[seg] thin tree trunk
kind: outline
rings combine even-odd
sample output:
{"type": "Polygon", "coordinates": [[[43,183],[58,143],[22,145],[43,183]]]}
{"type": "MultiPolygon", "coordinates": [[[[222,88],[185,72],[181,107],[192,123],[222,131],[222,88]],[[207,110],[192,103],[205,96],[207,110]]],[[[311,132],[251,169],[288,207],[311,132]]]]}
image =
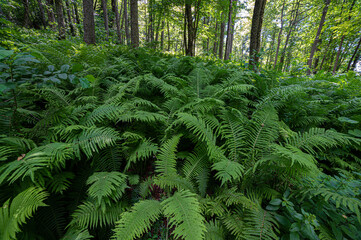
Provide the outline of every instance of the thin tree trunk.
{"type": "Polygon", "coordinates": [[[70,9],[69,0],[65,0],[66,8],[67,13],[69,21],[70,29],[72,36],[75,36],[76,35],[75,30],[71,16],[70,9]]]}
{"type": "Polygon", "coordinates": [[[227,33],[226,47],[225,52],[224,60],[228,60],[230,55],[231,49],[231,41],[232,35],[231,37],[232,31],[232,10],[233,0],[230,0],[228,20],[227,33]]]}
{"type": "Polygon", "coordinates": [[[323,10],[321,18],[317,32],[315,38],[314,42],[313,42],[310,54],[310,56],[307,63],[309,68],[307,72],[308,75],[310,75],[312,66],[313,58],[315,52],[317,48],[317,45],[319,41],[319,37],[321,33],[326,17],[329,5],[331,1],[332,0],[326,0],[323,10]]]}
{"type": "Polygon", "coordinates": [[[217,42],[218,38],[217,34],[218,32],[218,21],[216,21],[215,34],[213,49],[213,53],[215,57],[217,55],[218,45],[218,40],[217,42]]]}
{"type": "Polygon", "coordinates": [[[41,11],[39,11],[42,23],[44,27],[45,30],[47,26],[47,22],[45,16],[44,9],[43,5],[42,0],[37,0],[38,2],[39,10],[41,11]]]}
{"type": "Polygon", "coordinates": [[[223,59],[224,38],[225,24],[223,20],[223,14],[222,12],[221,19],[220,33],[219,50],[219,58],[222,59],[223,59]]]}
{"type": "Polygon", "coordinates": [[[73,2],[73,6],[75,14],[77,24],[78,24],[82,23],[80,21],[78,10],[78,7],[75,1],[73,2]]]}
{"type": "Polygon", "coordinates": [[[116,0],[117,1],[112,1],[112,10],[114,11],[115,17],[116,28],[118,39],[118,43],[121,44],[122,40],[121,32],[120,27],[120,23],[118,7],[118,1],[116,0]]]}
{"type": "Polygon", "coordinates": [[[167,51],[170,51],[170,47],[171,43],[170,34],[169,22],[167,20],[167,25],[168,39],[168,46],[167,51]]]}
{"type": "Polygon", "coordinates": [[[162,23],[162,27],[161,38],[161,50],[163,50],[164,42],[164,28],[165,22],[163,19],[162,23]]]}
{"type": "Polygon", "coordinates": [[[260,40],[263,21],[264,10],[266,5],[267,0],[256,0],[252,18],[251,36],[250,43],[250,65],[249,63],[250,68],[256,71],[258,71],[259,56],[260,48],[260,40]]]}
{"type": "Polygon", "coordinates": [[[148,36],[148,41],[151,43],[155,42],[154,41],[154,28],[153,23],[154,25],[153,13],[154,15],[153,10],[153,0],[149,0],[148,9],[149,7],[149,14],[148,12],[149,17],[149,21],[148,36]]]}
{"type": "Polygon", "coordinates": [[[102,2],[103,17],[104,19],[104,26],[106,31],[107,37],[106,39],[108,40],[109,36],[109,27],[108,20],[107,5],[107,0],[101,0],[102,2]]]}
{"type": "Polygon", "coordinates": [[[353,71],[355,71],[357,63],[360,59],[361,55],[361,51],[360,50],[354,59],[354,63],[353,61],[352,67],[353,71]]]}
{"type": "Polygon", "coordinates": [[[135,48],[139,47],[139,34],[138,15],[138,0],[130,0],[130,6],[131,24],[131,43],[133,48],[135,48]]]}
{"type": "Polygon", "coordinates": [[[352,56],[349,61],[347,68],[347,71],[349,71],[352,63],[352,61],[355,57],[358,52],[359,49],[361,44],[361,36],[360,39],[352,56]]]}
{"type": "Polygon", "coordinates": [[[283,3],[281,13],[281,25],[278,37],[276,52],[275,56],[274,67],[275,68],[277,64],[279,51],[280,46],[282,38],[283,27],[284,23],[283,19],[284,15],[284,11],[285,3],[286,1],[284,0],[283,3]]]}
{"type": "Polygon", "coordinates": [[[66,38],[65,31],[65,25],[64,21],[63,12],[62,0],[55,0],[56,11],[57,17],[58,29],[59,35],[59,39],[64,39],[66,38]]]}
{"type": "Polygon", "coordinates": [[[93,7],[93,11],[97,10],[96,9],[97,4],[97,0],[95,0],[94,6],[93,7]]]}
{"type": "Polygon", "coordinates": [[[185,5],[185,17],[187,25],[187,34],[188,32],[187,40],[189,40],[185,43],[186,49],[186,55],[190,56],[194,56],[193,47],[193,41],[194,43],[193,36],[193,23],[192,8],[191,4],[186,2],[185,5]]]}
{"type": "Polygon", "coordinates": [[[94,15],[93,4],[93,0],[83,0],[83,12],[84,18],[83,22],[84,32],[84,42],[88,44],[95,44],[96,41],[95,36],[95,30],[94,15]]]}
{"type": "Polygon", "coordinates": [[[127,0],[123,0],[124,16],[125,29],[125,33],[126,37],[127,45],[130,45],[131,40],[130,38],[128,17],[128,7],[127,0]]]}

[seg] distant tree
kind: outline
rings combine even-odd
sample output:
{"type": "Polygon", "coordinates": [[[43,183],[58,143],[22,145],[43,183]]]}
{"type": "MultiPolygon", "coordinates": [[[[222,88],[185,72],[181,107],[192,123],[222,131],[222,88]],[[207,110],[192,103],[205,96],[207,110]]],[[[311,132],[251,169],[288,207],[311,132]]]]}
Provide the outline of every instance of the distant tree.
{"type": "Polygon", "coordinates": [[[55,0],[56,13],[57,23],[58,25],[59,39],[65,39],[66,37],[65,29],[65,25],[63,13],[63,7],[62,0],[55,0]]]}
{"type": "Polygon", "coordinates": [[[107,0],[102,0],[102,5],[103,15],[104,21],[104,25],[107,35],[107,40],[109,37],[109,27],[108,20],[107,5],[107,0]]]}

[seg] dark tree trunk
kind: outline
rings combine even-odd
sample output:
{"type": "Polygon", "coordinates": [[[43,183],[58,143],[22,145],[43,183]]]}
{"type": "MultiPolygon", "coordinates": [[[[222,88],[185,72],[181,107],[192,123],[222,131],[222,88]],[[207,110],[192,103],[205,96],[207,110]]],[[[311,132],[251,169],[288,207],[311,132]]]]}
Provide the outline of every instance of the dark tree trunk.
{"type": "Polygon", "coordinates": [[[356,56],[360,47],[361,43],[361,36],[360,39],[352,56],[349,61],[347,68],[347,71],[349,71],[352,63],[353,58],[354,59],[356,60],[355,56],[356,56]]]}
{"type": "Polygon", "coordinates": [[[130,45],[130,38],[128,17],[128,7],[127,0],[123,0],[124,16],[123,16],[125,28],[125,33],[126,37],[127,45],[130,45]]]}
{"type": "Polygon", "coordinates": [[[24,25],[26,28],[30,28],[31,27],[31,23],[29,9],[29,1],[27,0],[23,0],[24,10],[24,25]]]}
{"type": "Polygon", "coordinates": [[[93,11],[97,10],[96,9],[97,4],[97,0],[95,0],[94,6],[93,7],[93,11]]]}
{"type": "Polygon", "coordinates": [[[139,47],[139,35],[138,16],[138,0],[130,0],[130,6],[131,24],[131,43],[133,48],[135,48],[139,47]]]}
{"type": "Polygon", "coordinates": [[[63,14],[63,9],[62,0],[55,0],[56,11],[58,27],[59,37],[59,39],[64,39],[66,38],[65,31],[65,26],[63,14]]]}
{"type": "Polygon", "coordinates": [[[219,45],[219,58],[222,59],[223,59],[223,55],[224,43],[224,38],[225,24],[223,20],[223,15],[222,13],[221,20],[220,32],[219,45]]]}
{"type": "Polygon", "coordinates": [[[48,18],[48,23],[52,29],[53,29],[57,28],[55,26],[55,21],[56,21],[53,8],[53,1],[49,0],[47,0],[46,3],[47,6],[46,9],[47,14],[48,18]]]}
{"type": "Polygon", "coordinates": [[[266,0],[256,0],[252,18],[251,36],[250,43],[250,63],[249,65],[251,69],[256,70],[259,68],[257,66],[259,62],[260,40],[263,21],[263,17],[266,4],[266,0]]]}
{"type": "Polygon", "coordinates": [[[71,16],[70,9],[69,0],[65,0],[66,8],[69,22],[70,28],[70,29],[72,36],[75,36],[76,35],[75,30],[71,16]]]}
{"type": "Polygon", "coordinates": [[[354,59],[354,61],[352,65],[352,70],[355,71],[357,63],[360,59],[361,57],[361,52],[360,50],[354,59]]]}
{"type": "Polygon", "coordinates": [[[93,4],[93,0],[83,0],[83,10],[84,18],[83,22],[84,32],[84,42],[88,44],[95,44],[96,41],[95,36],[95,30],[94,15],[93,4]]]}
{"type": "Polygon", "coordinates": [[[332,1],[330,0],[326,0],[325,5],[323,9],[322,16],[319,25],[316,35],[316,36],[311,49],[310,56],[307,63],[309,67],[309,69],[307,72],[308,76],[311,72],[311,71],[313,59],[314,54],[317,48],[317,45],[319,41],[319,37],[321,33],[325,20],[330,2],[332,1]]]}
{"type": "Polygon", "coordinates": [[[39,9],[40,11],[39,10],[41,20],[45,30],[46,26],[47,28],[47,21],[46,21],[44,9],[43,4],[41,0],[37,0],[38,2],[39,9]]]}
{"type": "Polygon", "coordinates": [[[78,7],[75,1],[73,2],[73,6],[75,14],[77,24],[78,24],[82,23],[80,21],[78,10],[78,7]]]}
{"type": "Polygon", "coordinates": [[[112,1],[112,9],[114,13],[115,17],[115,21],[117,33],[118,39],[118,43],[121,44],[122,40],[120,25],[120,21],[118,7],[118,1],[112,1]]]}
{"type": "Polygon", "coordinates": [[[185,17],[187,29],[188,30],[187,33],[188,33],[186,45],[186,55],[190,56],[194,56],[193,47],[194,40],[193,39],[193,22],[192,11],[192,7],[190,3],[186,3],[185,6],[185,17]]]}
{"type": "Polygon", "coordinates": [[[231,52],[232,46],[231,47],[232,31],[232,25],[233,27],[232,20],[232,10],[233,0],[230,0],[228,19],[227,34],[226,46],[224,60],[228,60],[231,52]]]}
{"type": "Polygon", "coordinates": [[[109,37],[109,27],[108,20],[107,5],[107,0],[102,0],[102,5],[103,15],[104,21],[104,25],[107,35],[107,41],[109,37]]]}
{"type": "Polygon", "coordinates": [[[275,68],[277,64],[279,51],[280,46],[282,38],[283,27],[284,23],[283,19],[284,15],[284,11],[285,3],[286,1],[284,0],[283,3],[281,13],[281,25],[278,37],[276,52],[275,56],[274,67],[275,68]]]}

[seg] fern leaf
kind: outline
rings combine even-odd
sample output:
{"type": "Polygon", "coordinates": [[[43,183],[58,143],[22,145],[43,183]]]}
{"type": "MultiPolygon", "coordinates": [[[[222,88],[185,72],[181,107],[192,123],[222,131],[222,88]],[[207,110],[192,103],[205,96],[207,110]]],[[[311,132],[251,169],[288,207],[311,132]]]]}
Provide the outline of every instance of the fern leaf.
{"type": "Polygon", "coordinates": [[[153,200],[144,200],[135,204],[130,211],[125,212],[121,214],[120,219],[116,224],[116,225],[112,239],[123,240],[132,240],[141,237],[150,227],[152,222],[156,221],[161,213],[161,206],[160,202],[153,200]]]}
{"type": "Polygon", "coordinates": [[[35,187],[31,187],[26,190],[20,193],[10,202],[10,199],[4,203],[0,211],[0,239],[6,240],[9,239],[16,239],[16,233],[20,231],[20,225],[26,222],[27,219],[30,218],[37,209],[42,206],[47,206],[44,202],[48,195],[43,189],[35,187]]]}
{"type": "Polygon", "coordinates": [[[204,217],[201,214],[199,203],[197,199],[196,195],[186,190],[184,190],[175,193],[172,197],[168,198],[162,202],[163,209],[165,216],[169,218],[170,227],[174,227],[173,235],[177,238],[182,238],[186,240],[204,239],[206,230],[204,217]]]}
{"type": "Polygon", "coordinates": [[[163,144],[157,157],[159,159],[155,162],[156,166],[156,172],[168,176],[176,175],[177,174],[176,165],[176,154],[175,154],[177,146],[180,140],[181,135],[178,135],[173,137],[163,144]]]}

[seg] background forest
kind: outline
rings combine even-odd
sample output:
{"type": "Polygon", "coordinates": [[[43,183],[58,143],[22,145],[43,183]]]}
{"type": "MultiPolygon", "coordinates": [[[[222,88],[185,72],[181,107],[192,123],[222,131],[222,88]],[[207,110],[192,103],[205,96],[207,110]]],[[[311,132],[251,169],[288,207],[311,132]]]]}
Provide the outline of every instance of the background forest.
{"type": "Polygon", "coordinates": [[[235,239],[330,240],[361,239],[361,63],[361,0],[257,0],[253,1],[217,0],[0,0],[0,240],[21,239],[37,240],[138,239],[169,239],[202,240],[235,239]]]}

